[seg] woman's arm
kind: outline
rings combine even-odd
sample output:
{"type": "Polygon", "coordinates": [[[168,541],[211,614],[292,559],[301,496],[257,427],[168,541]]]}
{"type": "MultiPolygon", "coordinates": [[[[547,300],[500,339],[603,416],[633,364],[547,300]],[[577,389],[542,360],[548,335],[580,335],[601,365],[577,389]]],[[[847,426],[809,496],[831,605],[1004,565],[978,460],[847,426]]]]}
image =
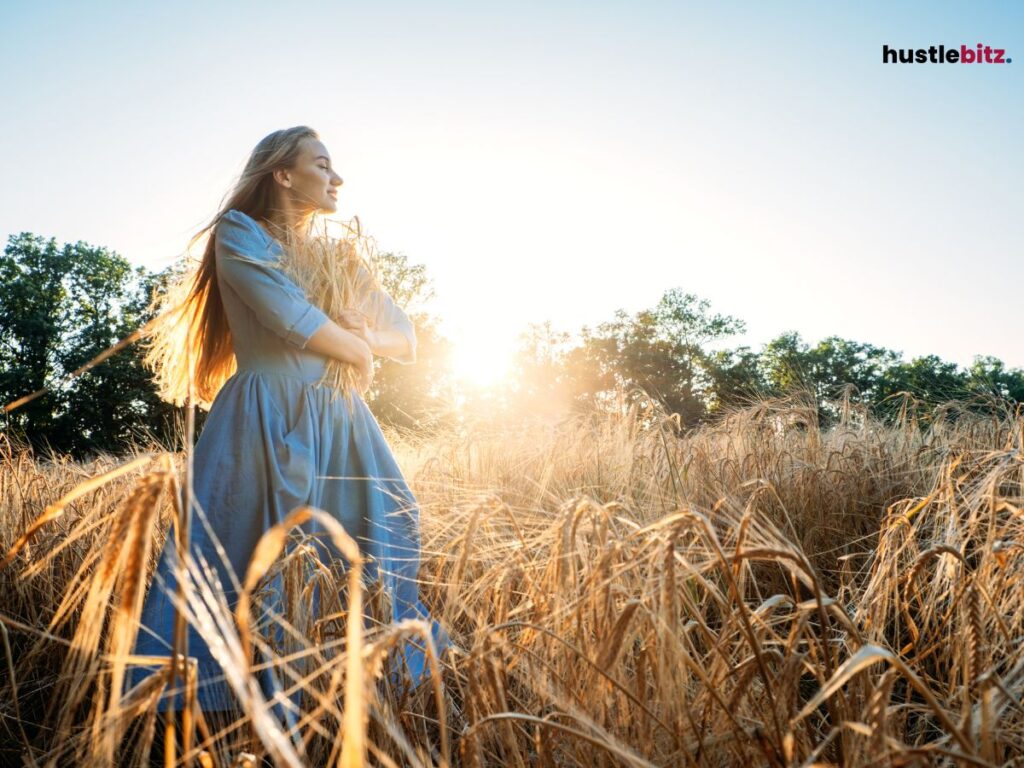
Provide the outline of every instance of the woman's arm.
{"type": "Polygon", "coordinates": [[[313,352],[353,364],[364,371],[372,367],[372,352],[370,346],[358,335],[340,326],[332,320],[328,318],[309,338],[305,348],[313,352]]]}
{"type": "Polygon", "coordinates": [[[373,354],[403,361],[414,359],[415,350],[412,341],[415,337],[415,331],[410,329],[412,324],[406,320],[395,327],[372,327],[368,324],[366,315],[359,310],[347,309],[342,311],[338,321],[342,327],[357,336],[367,344],[373,354]]]}
{"type": "Polygon", "coordinates": [[[412,352],[411,344],[406,333],[393,329],[371,329],[367,331],[368,337],[367,341],[372,352],[377,355],[391,358],[408,359],[412,352]]]}
{"type": "Polygon", "coordinates": [[[353,364],[358,374],[357,389],[362,395],[369,389],[374,373],[372,352],[366,342],[356,334],[340,326],[329,318],[310,337],[305,347],[313,352],[353,364]]]}
{"type": "Polygon", "coordinates": [[[393,300],[386,290],[380,288],[375,297],[375,306],[374,331],[376,344],[371,344],[375,353],[389,358],[405,366],[416,362],[418,341],[414,325],[406,313],[393,300]]]}
{"type": "MultiPolygon", "coordinates": [[[[398,306],[384,288],[378,285],[357,309],[344,309],[339,320],[342,326],[358,334],[369,346],[374,354],[388,358],[405,365],[416,363],[418,341],[415,328],[405,311],[398,306]]],[[[365,267],[360,264],[359,271],[363,285],[373,281],[365,267]]]]}

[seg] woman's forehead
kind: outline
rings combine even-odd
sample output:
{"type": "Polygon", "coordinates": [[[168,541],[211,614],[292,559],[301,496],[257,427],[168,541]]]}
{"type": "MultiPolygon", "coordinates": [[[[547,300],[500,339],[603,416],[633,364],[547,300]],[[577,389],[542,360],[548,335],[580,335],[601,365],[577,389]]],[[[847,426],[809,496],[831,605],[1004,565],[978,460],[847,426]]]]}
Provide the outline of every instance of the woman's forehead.
{"type": "Polygon", "coordinates": [[[304,143],[302,153],[311,156],[323,156],[329,159],[329,154],[326,147],[321,141],[309,138],[304,143]]]}

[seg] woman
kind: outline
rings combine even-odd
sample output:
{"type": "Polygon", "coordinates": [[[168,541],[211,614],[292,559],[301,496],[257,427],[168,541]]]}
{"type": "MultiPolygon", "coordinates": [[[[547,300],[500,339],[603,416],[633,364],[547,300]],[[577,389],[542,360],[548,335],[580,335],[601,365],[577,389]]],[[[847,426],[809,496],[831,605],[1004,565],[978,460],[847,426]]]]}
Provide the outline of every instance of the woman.
{"type": "MultiPolygon", "coordinates": [[[[214,228],[197,271],[167,291],[165,300],[181,309],[151,338],[146,357],[163,398],[181,405],[189,395],[188,359],[193,360],[193,399],[210,407],[206,422],[194,448],[192,486],[198,513],[191,526],[191,551],[214,566],[232,610],[238,598],[232,575],[241,581],[260,536],[298,506],[309,505],[331,513],[369,556],[367,577],[381,573],[391,599],[393,621],[414,617],[429,621],[439,654],[451,643],[444,629],[429,617],[418,597],[419,530],[417,505],[376,422],[361,396],[372,378],[374,353],[407,364],[415,362],[417,341],[410,319],[372,279],[362,281],[362,303],[336,312],[336,323],[281,266],[316,239],[311,234],[316,215],[337,210],[337,189],[343,184],[315,130],[301,126],[269,134],[255,147],[237,185],[212,223],[192,240],[214,228]],[[340,400],[338,388],[326,385],[330,368],[352,374],[332,379],[349,384],[340,400]]],[[[168,656],[173,636],[176,547],[171,533],[143,608],[135,654],[168,656]]],[[[190,625],[187,654],[198,659],[198,701],[204,712],[239,708],[207,641],[190,625]]],[[[429,674],[423,650],[408,643],[401,649],[415,684],[429,674]]],[[[161,700],[159,711],[183,708],[181,694],[161,700]]],[[[264,671],[260,680],[267,695],[279,686],[274,676],[264,671]]],[[[358,296],[353,283],[331,295],[358,296]]],[[[147,669],[137,667],[132,682],[139,683],[147,669]]],[[[307,532],[319,531],[315,523],[305,524],[307,532]]],[[[330,555],[342,557],[335,547],[327,545],[330,555]]]]}

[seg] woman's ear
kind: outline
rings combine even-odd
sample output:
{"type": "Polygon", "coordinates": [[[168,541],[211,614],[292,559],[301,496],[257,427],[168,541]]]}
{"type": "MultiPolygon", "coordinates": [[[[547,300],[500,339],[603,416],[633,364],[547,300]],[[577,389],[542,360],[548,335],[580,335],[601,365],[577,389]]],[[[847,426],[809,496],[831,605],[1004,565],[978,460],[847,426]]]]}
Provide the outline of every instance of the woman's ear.
{"type": "Polygon", "coordinates": [[[291,188],[290,172],[286,169],[274,169],[273,174],[274,180],[286,188],[291,188]]]}

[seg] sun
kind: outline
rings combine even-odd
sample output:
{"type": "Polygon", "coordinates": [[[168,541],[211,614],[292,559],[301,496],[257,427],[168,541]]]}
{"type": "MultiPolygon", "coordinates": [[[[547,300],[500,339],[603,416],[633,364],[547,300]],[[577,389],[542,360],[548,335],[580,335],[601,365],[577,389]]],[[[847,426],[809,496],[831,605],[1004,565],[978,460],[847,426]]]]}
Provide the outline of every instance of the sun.
{"type": "Polygon", "coordinates": [[[459,384],[467,388],[480,389],[498,388],[504,385],[510,373],[513,354],[511,349],[494,343],[493,337],[478,338],[468,334],[452,341],[451,362],[454,377],[459,384]]]}

